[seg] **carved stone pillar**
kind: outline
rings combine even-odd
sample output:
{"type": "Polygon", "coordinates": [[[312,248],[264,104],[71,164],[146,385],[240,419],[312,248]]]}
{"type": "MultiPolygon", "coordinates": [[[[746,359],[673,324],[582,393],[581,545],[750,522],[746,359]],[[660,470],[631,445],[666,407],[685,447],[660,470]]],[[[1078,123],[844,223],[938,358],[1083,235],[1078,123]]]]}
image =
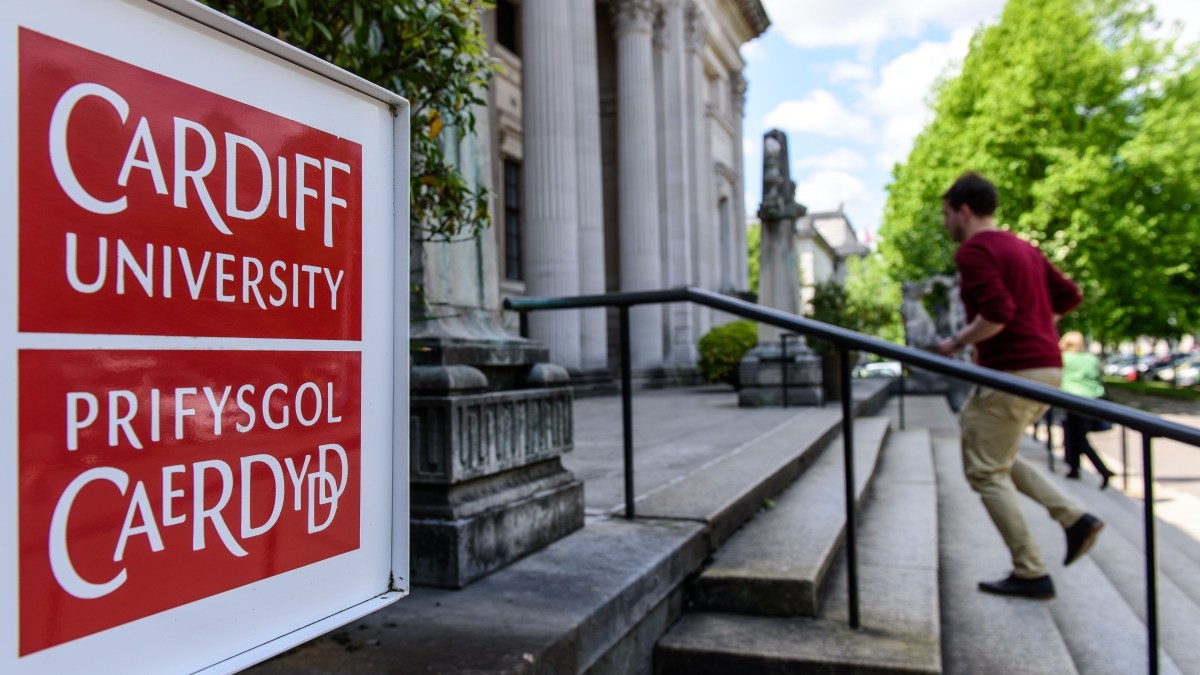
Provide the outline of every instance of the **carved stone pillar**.
{"type": "MultiPolygon", "coordinates": [[[[693,282],[700,288],[714,291],[718,290],[714,265],[716,254],[716,204],[710,195],[713,181],[713,165],[710,148],[707,102],[707,76],[705,72],[704,57],[708,36],[704,11],[696,2],[689,2],[685,12],[687,35],[686,41],[688,82],[687,97],[688,162],[691,167],[690,198],[692,205],[691,215],[693,282]]],[[[693,308],[698,335],[703,335],[712,326],[712,310],[698,305],[693,308]]]]}
{"type": "MultiPolygon", "coordinates": [[[[573,41],[563,38],[573,33],[571,4],[560,0],[525,0],[521,9],[524,41],[523,77],[524,97],[524,169],[527,236],[523,237],[524,272],[527,294],[533,296],[577,296],[580,290],[576,119],[575,102],[576,94],[573,41]]],[[[549,346],[551,361],[576,370],[581,366],[581,319],[577,310],[550,312],[534,312],[529,315],[530,336],[549,346]]]]}
{"type": "MultiPolygon", "coordinates": [[[[661,287],[662,277],[660,251],[658,176],[653,45],[654,20],[659,5],[653,0],[611,0],[610,7],[617,45],[618,95],[618,144],[620,267],[620,287],[622,291],[653,290],[661,287]]],[[[633,307],[630,312],[631,364],[634,369],[660,368],[663,361],[662,308],[658,305],[633,307]]]]}
{"type": "Polygon", "coordinates": [[[746,233],[745,178],[743,145],[740,140],[743,136],[745,105],[747,89],[747,81],[740,72],[734,72],[731,77],[733,109],[733,122],[739,142],[735,146],[735,166],[737,170],[737,181],[733,200],[734,204],[734,259],[733,282],[737,290],[757,290],[748,288],[748,267],[746,233]]]}
{"type": "MultiPolygon", "coordinates": [[[[599,93],[595,15],[595,0],[573,0],[571,6],[574,28],[570,38],[574,48],[574,79],[576,134],[577,198],[579,292],[587,296],[606,293],[605,272],[605,252],[599,93]]],[[[607,337],[606,310],[601,308],[580,311],[582,349],[580,367],[586,370],[607,368],[607,337]]]]}
{"type": "MultiPolygon", "coordinates": [[[[688,63],[686,44],[685,8],[682,0],[664,0],[662,28],[663,89],[663,168],[665,192],[662,199],[665,209],[663,240],[668,243],[665,258],[667,287],[678,287],[693,283],[692,236],[691,213],[694,207],[690,193],[693,173],[688,152],[689,140],[687,133],[689,118],[686,104],[688,63]]],[[[665,306],[668,334],[666,364],[676,368],[692,368],[696,361],[696,339],[693,309],[685,302],[665,306]]]]}

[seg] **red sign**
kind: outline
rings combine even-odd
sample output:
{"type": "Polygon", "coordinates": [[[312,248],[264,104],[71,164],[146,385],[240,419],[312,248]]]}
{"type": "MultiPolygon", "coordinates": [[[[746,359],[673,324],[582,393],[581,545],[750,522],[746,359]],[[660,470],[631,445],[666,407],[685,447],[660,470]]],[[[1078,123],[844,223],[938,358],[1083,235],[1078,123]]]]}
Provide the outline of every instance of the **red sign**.
{"type": "Polygon", "coordinates": [[[361,145],[172,79],[22,28],[19,32],[19,331],[30,332],[360,340],[362,316],[362,182],[361,145]]]}
{"type": "Polygon", "coordinates": [[[20,654],[27,654],[354,550],[360,546],[360,422],[361,358],[358,352],[271,352],[229,351],[148,351],[20,350],[18,359],[19,427],[20,654]]]}
{"type": "MultiPolygon", "coordinates": [[[[267,351],[198,350],[180,339],[171,349],[18,350],[19,651],[22,656],[356,550],[360,547],[362,396],[360,351],[267,351]]],[[[25,333],[186,336],[355,341],[362,340],[362,147],[351,141],[21,27],[19,34],[18,331],[25,333]]]]}

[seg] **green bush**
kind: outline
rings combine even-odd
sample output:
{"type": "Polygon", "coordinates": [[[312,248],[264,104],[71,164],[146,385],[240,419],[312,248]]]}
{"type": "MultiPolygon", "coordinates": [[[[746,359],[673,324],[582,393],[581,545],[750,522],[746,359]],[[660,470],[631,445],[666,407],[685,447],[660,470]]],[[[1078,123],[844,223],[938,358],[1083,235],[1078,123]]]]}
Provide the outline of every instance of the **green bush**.
{"type": "Polygon", "coordinates": [[[740,363],[745,354],[757,345],[757,324],[749,321],[739,320],[714,328],[702,337],[698,343],[699,355],[698,370],[705,379],[714,382],[724,382],[736,388],[739,386],[738,376],[740,363]]]}

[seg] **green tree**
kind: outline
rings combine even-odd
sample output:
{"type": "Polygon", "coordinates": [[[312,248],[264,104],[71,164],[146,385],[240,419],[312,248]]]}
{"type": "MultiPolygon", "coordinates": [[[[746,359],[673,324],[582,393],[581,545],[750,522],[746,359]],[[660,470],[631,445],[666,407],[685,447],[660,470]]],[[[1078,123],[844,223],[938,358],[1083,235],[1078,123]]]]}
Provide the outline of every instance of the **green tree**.
{"type": "Polygon", "coordinates": [[[746,231],[747,249],[747,263],[749,290],[757,296],[759,289],[759,277],[761,252],[761,223],[757,219],[749,224],[746,231]]]}
{"type": "Polygon", "coordinates": [[[407,98],[411,105],[411,210],[413,240],[446,240],[464,236],[475,236],[489,223],[486,189],[472,187],[446,151],[456,142],[446,128],[474,134],[476,105],[480,107],[493,67],[480,22],[480,10],[493,6],[490,0],[204,0],[209,6],[407,98]]]}
{"type": "Polygon", "coordinates": [[[847,260],[847,272],[844,287],[849,313],[854,317],[860,331],[900,344],[904,344],[903,322],[899,311],[903,300],[900,283],[891,278],[881,256],[876,251],[863,258],[854,257],[847,260]]]}
{"type": "Polygon", "coordinates": [[[1087,305],[1073,320],[1078,327],[1113,340],[1140,334],[1168,335],[1196,324],[1193,313],[1177,310],[1181,293],[1195,293],[1195,269],[1183,253],[1195,250],[1195,231],[1188,213],[1199,205],[1186,177],[1197,168],[1191,147],[1197,108],[1194,80],[1186,76],[1195,60],[1175,52],[1172,44],[1145,38],[1146,29],[1154,25],[1152,9],[1132,0],[1009,0],[998,23],[975,34],[960,75],[936,86],[933,121],[917,138],[908,160],[895,168],[881,231],[881,250],[892,277],[904,281],[953,271],[953,245],[940,226],[940,196],[959,173],[971,168],[991,177],[1002,194],[996,221],[1040,246],[1049,257],[1084,286],[1087,305]],[[1152,299],[1161,287],[1174,291],[1152,299]]]}

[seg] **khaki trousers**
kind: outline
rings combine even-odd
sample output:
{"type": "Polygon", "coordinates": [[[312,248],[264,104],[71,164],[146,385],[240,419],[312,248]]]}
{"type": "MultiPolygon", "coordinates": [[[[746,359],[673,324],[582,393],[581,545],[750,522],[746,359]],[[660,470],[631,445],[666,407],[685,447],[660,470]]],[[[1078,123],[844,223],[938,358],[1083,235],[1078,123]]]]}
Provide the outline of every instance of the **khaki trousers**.
{"type": "MultiPolygon", "coordinates": [[[[1047,569],[1040,550],[1031,534],[1017,495],[1018,490],[1046,508],[1050,515],[1065,528],[1075,523],[1084,512],[1079,504],[1063,495],[1040,471],[1016,454],[1025,428],[1040,418],[1049,406],[985,387],[976,387],[961,412],[962,453],[965,474],[970,485],[976,491],[1011,553],[1014,575],[1021,578],[1034,578],[1046,575],[1047,569]]],[[[1056,387],[1061,383],[1061,368],[1038,368],[1009,372],[1015,375],[1056,387]]]]}

